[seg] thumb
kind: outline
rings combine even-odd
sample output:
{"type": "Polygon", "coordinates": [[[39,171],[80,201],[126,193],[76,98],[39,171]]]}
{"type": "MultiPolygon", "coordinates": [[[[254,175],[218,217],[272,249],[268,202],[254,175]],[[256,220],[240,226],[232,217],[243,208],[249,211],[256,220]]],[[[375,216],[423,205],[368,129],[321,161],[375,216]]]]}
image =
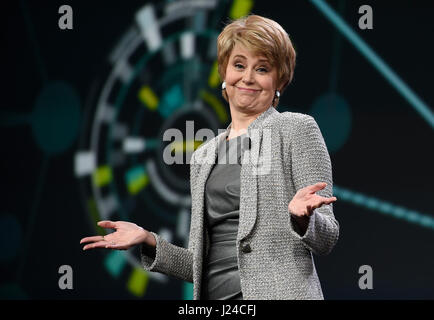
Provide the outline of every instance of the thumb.
{"type": "Polygon", "coordinates": [[[103,220],[105,221],[100,221],[96,224],[99,224],[97,225],[103,228],[109,228],[116,229],[116,226],[115,222],[111,221],[103,220]]]}

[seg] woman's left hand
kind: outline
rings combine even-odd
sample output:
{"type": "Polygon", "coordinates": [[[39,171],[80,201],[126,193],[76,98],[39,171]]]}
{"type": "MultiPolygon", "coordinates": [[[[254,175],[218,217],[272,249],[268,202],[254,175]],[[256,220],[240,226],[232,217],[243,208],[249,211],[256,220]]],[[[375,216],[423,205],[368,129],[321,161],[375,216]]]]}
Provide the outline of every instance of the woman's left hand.
{"type": "Polygon", "coordinates": [[[327,184],[323,182],[320,182],[313,185],[308,186],[297,191],[297,192],[289,204],[288,207],[289,212],[296,218],[305,218],[310,216],[313,214],[313,210],[320,207],[325,204],[329,204],[336,201],[337,199],[336,197],[332,197],[328,198],[317,195],[316,192],[325,188],[327,184]]]}

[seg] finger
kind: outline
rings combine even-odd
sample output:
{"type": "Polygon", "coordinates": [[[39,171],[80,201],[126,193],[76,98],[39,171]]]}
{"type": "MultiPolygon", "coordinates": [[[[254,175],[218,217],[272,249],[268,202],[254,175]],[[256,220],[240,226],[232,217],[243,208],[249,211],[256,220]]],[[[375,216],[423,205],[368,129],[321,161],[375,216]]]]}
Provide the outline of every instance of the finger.
{"type": "Polygon", "coordinates": [[[319,197],[316,201],[312,202],[311,205],[312,209],[315,209],[320,207],[325,204],[329,204],[335,202],[337,200],[336,197],[327,198],[325,197],[319,197]]]}
{"type": "Polygon", "coordinates": [[[319,182],[313,185],[308,186],[307,189],[308,189],[310,193],[314,193],[325,188],[327,185],[327,183],[323,182],[319,182]]]}
{"type": "Polygon", "coordinates": [[[118,244],[114,243],[116,244],[108,244],[104,247],[110,249],[124,250],[126,249],[125,245],[118,244]]]}
{"type": "Polygon", "coordinates": [[[337,199],[336,197],[332,197],[326,198],[327,197],[322,197],[321,202],[326,203],[324,204],[329,204],[338,200],[337,199]]]}
{"type": "Polygon", "coordinates": [[[90,244],[84,246],[83,249],[84,250],[92,249],[97,248],[104,248],[107,244],[107,242],[105,241],[101,241],[97,242],[90,244]]]}
{"type": "Polygon", "coordinates": [[[103,228],[109,228],[116,229],[117,226],[115,222],[111,221],[103,220],[105,221],[100,221],[96,224],[99,224],[97,225],[103,228]]]}
{"type": "Polygon", "coordinates": [[[102,236],[94,236],[90,237],[86,237],[80,240],[80,244],[82,243],[93,242],[100,241],[104,240],[104,237],[102,236]]]}

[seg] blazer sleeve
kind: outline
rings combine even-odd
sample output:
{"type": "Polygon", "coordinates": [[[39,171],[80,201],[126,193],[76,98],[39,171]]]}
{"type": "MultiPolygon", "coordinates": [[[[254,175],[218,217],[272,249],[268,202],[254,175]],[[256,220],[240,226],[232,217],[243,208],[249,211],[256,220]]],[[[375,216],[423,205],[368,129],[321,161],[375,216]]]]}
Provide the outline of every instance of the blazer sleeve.
{"type": "Polygon", "coordinates": [[[190,250],[172,244],[167,241],[154,232],[151,232],[154,236],[156,240],[156,245],[155,256],[151,255],[145,245],[141,245],[140,251],[142,264],[143,268],[148,271],[158,272],[178,278],[189,282],[193,282],[193,254],[190,250]]]}
{"type": "MultiPolygon", "coordinates": [[[[141,244],[140,251],[141,259],[143,268],[148,271],[158,272],[178,278],[189,282],[193,282],[193,253],[194,247],[192,239],[193,239],[192,234],[193,230],[190,227],[190,232],[188,249],[174,245],[170,243],[156,233],[152,232],[156,240],[156,247],[154,252],[150,251],[145,245],[141,244]]],[[[190,166],[190,180],[195,172],[194,158],[194,153],[193,153],[190,166]]]]}
{"type": "MultiPolygon", "coordinates": [[[[320,182],[324,182],[328,185],[323,189],[316,193],[325,197],[332,197],[333,190],[332,169],[330,157],[325,142],[318,126],[314,118],[308,115],[301,115],[295,122],[291,123],[292,131],[292,139],[290,147],[292,178],[296,191],[307,186],[320,182]]],[[[339,235],[339,223],[335,218],[333,212],[333,204],[328,204],[316,209],[310,217],[308,227],[304,235],[299,234],[295,220],[291,219],[291,226],[294,236],[298,237],[305,245],[309,250],[318,255],[325,255],[329,254],[337,242],[339,235]]]]}

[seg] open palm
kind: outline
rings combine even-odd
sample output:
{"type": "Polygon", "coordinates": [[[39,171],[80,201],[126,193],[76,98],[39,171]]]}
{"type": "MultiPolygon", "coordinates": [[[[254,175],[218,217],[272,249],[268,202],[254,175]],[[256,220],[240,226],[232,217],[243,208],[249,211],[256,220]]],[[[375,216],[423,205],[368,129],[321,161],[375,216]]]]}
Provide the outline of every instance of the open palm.
{"type": "Polygon", "coordinates": [[[313,185],[308,186],[297,191],[297,192],[289,204],[288,209],[291,214],[297,217],[304,217],[309,216],[313,214],[313,210],[320,207],[325,204],[329,204],[336,201],[337,199],[336,197],[332,197],[328,198],[317,195],[316,192],[325,188],[327,184],[323,182],[320,182],[313,185]]]}
{"type": "Polygon", "coordinates": [[[133,223],[122,221],[101,221],[97,224],[103,228],[108,228],[115,229],[116,231],[105,236],[94,236],[81,239],[80,243],[90,243],[83,247],[83,250],[98,248],[108,248],[113,249],[126,250],[140,243],[148,242],[152,236],[150,233],[141,227],[133,223]]]}

